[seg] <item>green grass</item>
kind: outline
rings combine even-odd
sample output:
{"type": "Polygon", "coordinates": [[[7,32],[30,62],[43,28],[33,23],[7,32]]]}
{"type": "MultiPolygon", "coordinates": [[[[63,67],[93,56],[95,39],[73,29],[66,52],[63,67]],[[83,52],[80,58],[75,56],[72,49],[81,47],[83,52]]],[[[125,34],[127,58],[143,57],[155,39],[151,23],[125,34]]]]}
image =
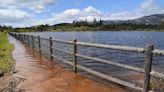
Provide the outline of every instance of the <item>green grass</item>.
{"type": "Polygon", "coordinates": [[[6,72],[10,71],[12,63],[12,57],[11,53],[13,49],[13,48],[12,44],[10,44],[6,35],[4,34],[6,33],[0,32],[0,69],[1,71],[6,72]]]}

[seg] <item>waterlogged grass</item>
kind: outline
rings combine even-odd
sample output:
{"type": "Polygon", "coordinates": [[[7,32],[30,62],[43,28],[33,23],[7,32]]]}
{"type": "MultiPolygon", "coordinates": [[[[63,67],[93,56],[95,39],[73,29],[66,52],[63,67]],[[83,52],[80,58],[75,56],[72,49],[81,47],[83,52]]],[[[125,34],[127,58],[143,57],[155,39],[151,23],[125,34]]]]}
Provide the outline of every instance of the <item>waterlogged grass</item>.
{"type": "Polygon", "coordinates": [[[11,53],[13,49],[12,43],[11,45],[8,40],[6,35],[4,34],[6,33],[0,32],[0,71],[6,72],[10,71],[11,67],[12,59],[11,53]]]}

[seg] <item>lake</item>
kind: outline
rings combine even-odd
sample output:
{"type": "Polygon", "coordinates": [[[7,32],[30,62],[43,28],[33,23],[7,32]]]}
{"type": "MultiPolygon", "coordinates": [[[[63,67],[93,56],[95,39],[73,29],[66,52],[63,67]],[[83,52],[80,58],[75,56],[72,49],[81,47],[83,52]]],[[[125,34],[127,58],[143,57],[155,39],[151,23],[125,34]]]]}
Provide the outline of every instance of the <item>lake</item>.
{"type": "Polygon", "coordinates": [[[116,31],[118,32],[111,31],[113,32],[105,31],[97,31],[95,32],[38,32],[32,33],[30,34],[36,35],[40,35],[42,37],[47,38],[52,37],[57,39],[70,40],[77,39],[79,41],[88,42],[92,42],[104,44],[124,45],[131,46],[143,47],[147,44],[151,44],[155,45],[155,48],[162,49],[164,49],[164,32],[151,32],[133,31],[132,32],[126,31],[116,31]]]}
{"type": "MultiPolygon", "coordinates": [[[[79,41],[84,42],[88,42],[105,44],[120,45],[127,46],[142,47],[144,48],[146,44],[153,44],[155,47],[155,49],[164,49],[164,32],[156,32],[150,31],[152,32],[134,31],[131,32],[127,31],[97,31],[95,32],[41,32],[27,33],[29,34],[37,36],[40,35],[41,38],[46,38],[53,37],[53,39],[60,39],[64,40],[71,41],[74,39],[76,39],[79,41]]],[[[119,51],[115,50],[105,49],[96,48],[92,47],[78,46],[78,53],[89,56],[96,57],[108,60],[111,60],[115,62],[126,63],[126,64],[135,66],[140,67],[144,67],[144,65],[145,55],[140,53],[133,52],[119,51]]],[[[108,73],[114,75],[119,75],[126,74],[124,75],[131,73],[131,71],[110,65],[104,64],[94,61],[81,58],[78,58],[78,63],[87,67],[94,68],[92,69],[97,70],[101,72],[108,73]]],[[[153,59],[153,69],[155,69],[159,71],[164,71],[164,55],[163,57],[159,56],[155,56],[153,59]]],[[[55,42],[57,43],[53,43],[53,47],[54,46],[61,49],[69,51],[72,51],[72,47],[73,46],[55,42]]],[[[72,56],[70,55],[64,54],[58,51],[54,51],[53,53],[60,57],[70,61],[72,61],[72,56]]],[[[41,43],[44,44],[48,45],[50,43],[47,41],[41,40],[41,43]]],[[[44,50],[49,51],[49,49],[44,47],[41,48],[44,50]]],[[[55,59],[55,61],[59,61],[57,60],[55,59]]]]}

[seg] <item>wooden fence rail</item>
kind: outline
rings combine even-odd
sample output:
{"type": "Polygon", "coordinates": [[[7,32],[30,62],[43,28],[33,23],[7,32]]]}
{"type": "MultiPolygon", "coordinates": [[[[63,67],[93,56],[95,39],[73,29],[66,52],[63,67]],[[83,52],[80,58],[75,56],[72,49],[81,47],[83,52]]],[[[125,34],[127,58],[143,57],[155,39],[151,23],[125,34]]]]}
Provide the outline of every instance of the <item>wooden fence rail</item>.
{"type": "Polygon", "coordinates": [[[132,88],[139,91],[147,92],[151,90],[150,87],[150,77],[153,76],[159,78],[164,79],[164,73],[161,73],[156,71],[152,71],[151,69],[152,67],[153,55],[163,55],[164,57],[164,50],[155,50],[153,45],[146,45],[145,48],[131,47],[127,46],[123,46],[109,45],[93,43],[79,42],[76,39],[72,41],[68,41],[57,39],[52,39],[52,37],[48,38],[50,39],[42,38],[40,36],[36,36],[24,34],[18,33],[9,33],[10,35],[23,42],[29,46],[32,45],[31,47],[34,49],[35,49],[35,45],[33,44],[38,44],[38,51],[40,55],[44,52],[48,54],[50,54],[50,58],[52,61],[54,57],[55,58],[68,64],[72,66],[75,73],[77,72],[77,68],[81,69],[92,74],[100,77],[105,79],[119,84],[127,87],[132,88]],[[124,64],[123,63],[119,63],[108,60],[98,58],[80,54],[81,53],[77,53],[77,47],[78,45],[90,47],[103,48],[115,50],[122,51],[134,52],[141,53],[145,53],[145,63],[144,68],[141,68],[124,64]],[[144,73],[144,86],[143,88],[133,83],[128,82],[114,77],[108,75],[91,69],[81,65],[77,63],[77,57],[79,57],[91,60],[97,61],[103,63],[112,65],[130,70],[139,72],[144,73]],[[57,42],[67,44],[72,45],[73,50],[72,52],[70,51],[63,50],[56,47],[53,47],[53,42],[57,42]],[[57,56],[58,55],[53,54],[53,50],[56,50],[63,53],[72,55],[73,59],[72,59],[73,61],[71,62],[57,56]],[[41,40],[44,40],[49,41],[49,45],[47,45],[41,44],[41,40]],[[47,52],[41,49],[42,46],[45,47],[49,48],[49,52],[47,52]],[[38,39],[38,41],[34,41],[34,37],[38,39]]]}

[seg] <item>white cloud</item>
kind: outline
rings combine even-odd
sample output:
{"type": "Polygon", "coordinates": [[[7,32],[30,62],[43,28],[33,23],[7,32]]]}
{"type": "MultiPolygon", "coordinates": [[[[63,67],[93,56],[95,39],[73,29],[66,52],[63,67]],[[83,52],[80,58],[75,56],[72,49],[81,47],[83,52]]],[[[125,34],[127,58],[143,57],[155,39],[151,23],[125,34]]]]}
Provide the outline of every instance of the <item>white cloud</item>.
{"type": "Polygon", "coordinates": [[[44,10],[46,10],[44,9],[48,6],[54,5],[55,4],[55,0],[1,0],[1,5],[0,6],[2,7],[15,9],[16,7],[18,9],[26,7],[24,8],[28,8],[34,10],[32,11],[38,12],[39,11],[40,12],[44,10]]]}
{"type": "Polygon", "coordinates": [[[148,10],[148,11],[152,10],[150,11],[158,9],[160,7],[153,1],[155,0],[146,0],[141,4],[141,8],[146,11],[148,10]]]}
{"type": "MultiPolygon", "coordinates": [[[[122,20],[133,19],[141,17],[147,15],[159,13],[164,13],[164,9],[162,9],[162,7],[154,2],[154,0],[144,0],[144,1],[139,7],[138,5],[138,9],[131,11],[125,11],[114,13],[110,13],[110,11],[103,13],[99,10],[91,6],[89,6],[83,9],[68,9],[60,13],[56,13],[52,12],[52,14],[46,18],[44,19],[37,19],[38,15],[35,15],[35,13],[31,14],[25,11],[27,10],[24,10],[23,12],[22,8],[27,8],[32,10],[38,13],[43,12],[41,11],[47,10],[47,6],[50,6],[55,4],[55,0],[1,0],[1,2],[0,7],[4,7],[2,8],[4,9],[0,8],[0,11],[0,24],[5,25],[10,25],[20,27],[36,25],[43,24],[49,24],[51,25],[59,23],[70,23],[74,20],[84,20],[93,21],[94,18],[106,20],[122,20]]],[[[40,15],[40,16],[44,17],[41,15],[40,15]]]]}
{"type": "Polygon", "coordinates": [[[95,8],[91,6],[90,6],[86,8],[81,11],[79,19],[85,20],[86,18],[88,21],[92,21],[95,17],[96,18],[98,19],[103,18],[103,13],[100,12],[102,11],[100,11],[95,8]]]}
{"type": "Polygon", "coordinates": [[[99,20],[99,19],[108,20],[122,20],[133,19],[138,18],[142,16],[143,16],[143,14],[139,12],[128,12],[128,11],[117,13],[113,13],[103,14],[102,12],[91,6],[89,6],[82,10],[76,9],[70,9],[66,10],[61,13],[58,14],[54,13],[50,16],[52,17],[46,18],[48,19],[41,20],[34,24],[49,24],[51,25],[59,23],[70,23],[74,20],[86,20],[87,18],[87,21],[93,21],[94,19],[95,18],[99,20]]]}
{"type": "Polygon", "coordinates": [[[89,15],[87,14],[94,16],[96,16],[99,15],[97,16],[101,15],[101,12],[95,8],[91,6],[90,6],[86,8],[81,12],[85,15],[85,14],[89,15]]]}
{"type": "Polygon", "coordinates": [[[70,9],[65,11],[61,14],[66,15],[71,15],[72,16],[77,15],[81,12],[80,11],[79,9],[70,9]]]}
{"type": "Polygon", "coordinates": [[[0,10],[0,24],[4,25],[5,24],[20,23],[24,22],[30,19],[32,19],[32,15],[30,15],[27,13],[23,11],[12,9],[2,9],[4,10],[0,10]]]}
{"type": "Polygon", "coordinates": [[[37,13],[43,12],[43,11],[48,9],[45,9],[49,6],[53,5],[55,4],[55,0],[1,0],[0,3],[1,3],[0,6],[0,25],[10,25],[16,27],[20,27],[29,26],[33,25],[33,22],[37,21],[39,21],[34,18],[38,16],[35,15],[35,13],[31,13],[25,10],[30,9],[33,11],[37,13]]]}
{"type": "Polygon", "coordinates": [[[45,7],[40,5],[41,6],[38,5],[36,6],[31,7],[32,10],[38,13],[39,13],[45,10],[46,8],[45,7]]]}
{"type": "Polygon", "coordinates": [[[86,19],[90,21],[94,19],[95,18],[99,19],[104,16],[103,15],[100,11],[99,11],[93,7],[90,6],[82,10],[76,9],[70,9],[66,10],[61,13],[57,14],[55,13],[54,12],[50,18],[38,21],[36,24],[38,23],[39,24],[51,24],[51,25],[59,23],[66,23],[64,22],[70,23],[74,20],[84,20],[86,19]]]}
{"type": "Polygon", "coordinates": [[[159,4],[155,3],[155,0],[146,0],[141,4],[140,8],[140,12],[145,15],[149,15],[154,14],[164,13],[164,11],[163,6],[162,8],[159,4]]]}

